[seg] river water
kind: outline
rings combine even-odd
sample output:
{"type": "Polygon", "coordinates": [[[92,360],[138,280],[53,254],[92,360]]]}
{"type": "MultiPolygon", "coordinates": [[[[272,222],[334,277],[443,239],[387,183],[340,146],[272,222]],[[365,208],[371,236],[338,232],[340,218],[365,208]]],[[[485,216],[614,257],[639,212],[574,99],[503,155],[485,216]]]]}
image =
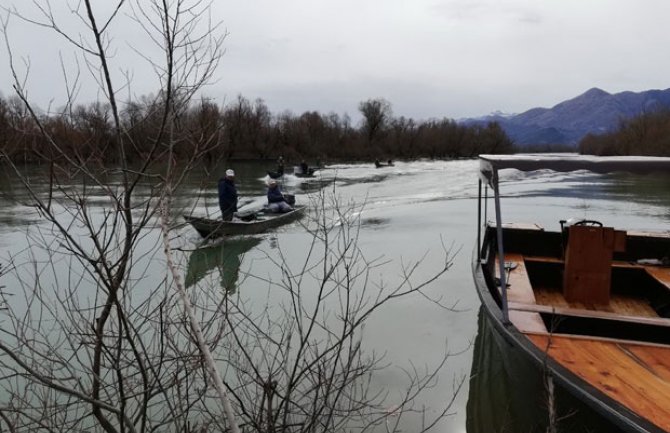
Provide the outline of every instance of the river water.
{"type": "MultiPolygon", "coordinates": [[[[451,269],[425,288],[425,295],[453,308],[447,311],[418,293],[380,308],[364,328],[364,350],[385,354],[385,362],[392,365],[374,377],[375,387],[389,392],[389,408],[406,381],[402,368],[434,366],[447,351],[451,354],[435,385],[420,399],[430,417],[453,396],[455,383],[465,379],[447,416],[434,431],[447,432],[466,431],[466,406],[473,344],[478,331],[477,316],[479,304],[472,280],[470,262],[477,231],[477,160],[396,162],[394,167],[375,168],[372,163],[328,165],[312,179],[301,179],[289,174],[281,181],[284,192],[294,193],[299,204],[313,205],[319,191],[335,195],[341,203],[358,203],[361,224],[359,245],[367,257],[379,259],[381,264],[372,271],[371,280],[392,286],[403,279],[402,267],[416,261],[422,261],[414,276],[419,280],[430,278],[444,264],[445,255],[451,259],[451,269]]],[[[612,175],[503,172],[501,188],[503,196],[503,217],[505,221],[536,222],[548,229],[558,229],[560,220],[578,216],[598,220],[615,227],[667,230],[670,226],[670,176],[643,177],[621,174],[612,175]]],[[[226,286],[238,284],[238,294],[258,302],[271,300],[264,285],[250,275],[277,276],[273,261],[281,251],[288,263],[300,261],[309,243],[309,235],[301,223],[293,223],[270,233],[201,248],[199,235],[188,225],[180,224],[174,233],[173,244],[182,255],[179,261],[187,287],[206,280],[226,286]]],[[[0,262],[19,264],[28,262],[36,230],[46,228],[32,208],[21,203],[26,198],[16,181],[9,175],[0,186],[0,262]]],[[[180,223],[179,213],[216,216],[218,210],[215,180],[228,166],[211,170],[214,175],[204,180],[203,171],[193,172],[176,195],[175,219],[180,223]]],[[[264,204],[265,170],[273,170],[271,164],[256,162],[236,162],[231,165],[236,171],[240,197],[247,210],[264,204]]],[[[154,252],[148,255],[147,278],[163,278],[166,264],[154,252]]],[[[10,288],[19,287],[20,274],[9,272],[1,283],[10,288]]],[[[154,236],[147,236],[143,247],[148,253],[160,247],[154,236]]],[[[26,169],[39,174],[40,168],[26,169]]],[[[106,203],[100,200],[100,211],[106,203]]]]}

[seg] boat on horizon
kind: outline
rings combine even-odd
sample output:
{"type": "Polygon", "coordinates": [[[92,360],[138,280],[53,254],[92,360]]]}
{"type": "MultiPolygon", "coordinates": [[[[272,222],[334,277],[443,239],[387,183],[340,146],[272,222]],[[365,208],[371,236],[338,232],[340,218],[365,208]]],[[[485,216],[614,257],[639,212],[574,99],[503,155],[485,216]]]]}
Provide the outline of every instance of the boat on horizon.
{"type": "MultiPolygon", "coordinates": [[[[481,310],[502,360],[500,366],[514,383],[508,396],[527,409],[518,411],[524,417],[527,411],[543,412],[541,416],[523,424],[522,431],[545,431],[549,425],[557,431],[670,432],[670,259],[670,231],[650,232],[627,230],[594,220],[556,220],[556,231],[547,230],[534,222],[503,222],[502,218],[499,172],[507,168],[527,172],[539,170],[566,172],[586,170],[596,173],[670,173],[670,158],[512,155],[480,155],[477,245],[473,253],[472,268],[476,289],[482,303],[481,310]],[[488,214],[488,188],[492,188],[495,213],[495,223],[482,222],[488,214]],[[576,419],[586,419],[590,422],[571,424],[576,419]]],[[[496,381],[483,380],[478,386],[491,388],[496,381]]],[[[482,411],[473,401],[469,417],[482,411]]]]}

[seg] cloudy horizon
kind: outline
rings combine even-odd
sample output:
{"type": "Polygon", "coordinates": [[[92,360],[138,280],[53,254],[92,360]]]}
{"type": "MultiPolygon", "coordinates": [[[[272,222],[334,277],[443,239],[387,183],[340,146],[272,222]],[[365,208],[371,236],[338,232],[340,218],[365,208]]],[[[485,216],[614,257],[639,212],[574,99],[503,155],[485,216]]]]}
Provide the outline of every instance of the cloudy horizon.
{"type": "MultiPolygon", "coordinates": [[[[670,59],[665,50],[665,17],[670,16],[670,2],[652,0],[642,3],[626,0],[596,0],[586,3],[573,0],[561,2],[505,1],[363,1],[341,0],[337,2],[298,0],[281,3],[265,0],[242,2],[218,1],[213,6],[213,20],[221,20],[228,34],[224,42],[226,52],[213,82],[203,90],[203,95],[222,105],[241,95],[250,100],[263,99],[272,113],[314,111],[358,116],[357,104],[370,98],[384,98],[392,104],[394,115],[417,119],[478,117],[494,112],[519,113],[535,107],[550,107],[597,87],[611,93],[667,88],[670,59]]],[[[100,97],[95,83],[85,83],[85,67],[58,35],[11,18],[6,28],[14,62],[22,73],[29,72],[27,86],[31,100],[42,107],[62,105],[66,95],[60,58],[67,67],[82,70],[78,99],[85,104],[100,97]]],[[[114,54],[111,67],[132,75],[132,86],[122,92],[136,96],[156,92],[156,83],[131,48],[146,50],[127,19],[112,29],[114,54]]],[[[5,44],[0,61],[0,92],[6,97],[13,95],[5,44]]],[[[57,10],[57,16],[67,26],[77,26],[67,10],[57,10]]],[[[28,9],[28,5],[18,1],[0,0],[1,6],[28,9]]]]}

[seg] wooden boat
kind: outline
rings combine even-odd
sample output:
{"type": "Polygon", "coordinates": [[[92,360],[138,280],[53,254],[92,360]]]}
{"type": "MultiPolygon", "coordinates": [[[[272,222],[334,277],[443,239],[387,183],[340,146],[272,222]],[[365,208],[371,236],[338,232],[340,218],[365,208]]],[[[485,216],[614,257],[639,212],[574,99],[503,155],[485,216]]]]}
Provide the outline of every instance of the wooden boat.
{"type": "MultiPolygon", "coordinates": [[[[502,221],[498,172],[503,169],[526,171],[546,169],[564,172],[582,170],[603,173],[622,171],[641,173],[661,172],[670,173],[670,158],[565,156],[561,157],[480,155],[479,211],[477,243],[473,256],[473,275],[483,310],[509,359],[521,359],[534,367],[533,374],[526,368],[520,375],[540,374],[547,389],[557,386],[557,395],[566,395],[582,404],[584,415],[598,420],[598,431],[651,432],[670,432],[670,266],[670,232],[654,233],[627,231],[605,226],[596,221],[561,222],[561,230],[549,231],[535,224],[506,223],[502,221]],[[482,185],[493,188],[496,223],[482,226],[482,214],[486,215],[486,205],[482,203],[482,185]]],[[[539,398],[524,389],[520,394],[531,410],[538,410],[547,397],[539,398]]],[[[566,407],[560,399],[553,402],[559,407],[566,407]]],[[[572,412],[565,420],[581,415],[572,412]]],[[[577,431],[561,428],[561,420],[557,431],[577,431]]],[[[506,366],[520,363],[509,361],[506,366]]]]}
{"type": "Polygon", "coordinates": [[[269,230],[296,220],[304,215],[306,206],[300,206],[289,212],[283,213],[276,213],[260,212],[256,214],[254,219],[245,220],[236,218],[231,221],[223,221],[219,219],[211,219],[187,215],[184,215],[184,219],[193,226],[202,237],[208,239],[231,235],[245,235],[263,233],[269,230]]]}

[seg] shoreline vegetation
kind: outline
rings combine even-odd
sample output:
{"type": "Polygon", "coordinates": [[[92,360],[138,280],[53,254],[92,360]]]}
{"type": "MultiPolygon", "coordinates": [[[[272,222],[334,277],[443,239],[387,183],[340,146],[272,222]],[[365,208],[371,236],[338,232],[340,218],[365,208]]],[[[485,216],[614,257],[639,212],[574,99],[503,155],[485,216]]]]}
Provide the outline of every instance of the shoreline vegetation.
{"type": "MultiPolygon", "coordinates": [[[[205,98],[186,104],[178,123],[176,144],[172,149],[175,157],[185,159],[196,151],[207,164],[224,160],[272,160],[281,155],[293,160],[304,158],[319,160],[356,160],[434,158],[470,158],[482,153],[488,154],[526,152],[575,152],[597,155],[641,155],[670,156],[670,110],[652,112],[621,121],[617,131],[600,134],[588,134],[575,146],[563,144],[542,144],[520,147],[513,142],[498,123],[464,125],[448,118],[417,121],[411,118],[393,116],[391,104],[383,98],[371,99],[361,102],[358,107],[363,119],[354,126],[349,115],[308,111],[298,115],[288,111],[272,114],[262,99],[251,101],[240,94],[233,102],[220,106],[205,98]]],[[[0,95],[0,152],[11,161],[19,163],[35,163],[50,159],[44,150],[49,148],[49,137],[67,147],[63,151],[84,160],[111,162],[120,159],[110,105],[99,101],[39,115],[44,131],[40,129],[22,101],[16,97],[4,98],[0,95]]],[[[120,119],[124,136],[132,145],[130,155],[137,159],[143,159],[152,147],[161,119],[157,114],[164,101],[161,95],[144,97],[139,101],[122,104],[120,119]]]]}
{"type": "MultiPolygon", "coordinates": [[[[358,104],[362,119],[356,127],[348,115],[310,111],[297,115],[288,111],[272,114],[262,99],[251,101],[240,95],[230,103],[220,107],[206,98],[190,103],[186,101],[175,127],[171,149],[173,158],[186,159],[197,153],[206,163],[236,159],[274,159],[281,155],[290,160],[305,158],[320,160],[355,160],[474,157],[481,153],[513,153],[517,148],[497,122],[484,125],[462,125],[448,118],[419,121],[409,118],[393,116],[390,102],[383,99],[371,99],[358,104]]],[[[53,159],[46,153],[51,141],[62,144],[62,152],[84,161],[112,162],[121,157],[116,141],[113,113],[108,103],[96,102],[39,115],[42,131],[21,100],[15,97],[0,98],[0,151],[13,162],[29,163],[53,159]]],[[[120,103],[120,125],[123,137],[131,145],[127,150],[132,159],[142,160],[157,143],[153,143],[162,120],[159,114],[165,98],[160,95],[141,98],[139,102],[120,103]]],[[[165,159],[168,155],[164,152],[157,155],[157,160],[165,159]]]]}
{"type": "Polygon", "coordinates": [[[618,129],[612,132],[601,134],[589,134],[580,141],[578,148],[580,153],[604,156],[622,156],[629,155],[652,156],[670,156],[670,110],[665,109],[644,113],[638,116],[620,121],[618,129]]]}

